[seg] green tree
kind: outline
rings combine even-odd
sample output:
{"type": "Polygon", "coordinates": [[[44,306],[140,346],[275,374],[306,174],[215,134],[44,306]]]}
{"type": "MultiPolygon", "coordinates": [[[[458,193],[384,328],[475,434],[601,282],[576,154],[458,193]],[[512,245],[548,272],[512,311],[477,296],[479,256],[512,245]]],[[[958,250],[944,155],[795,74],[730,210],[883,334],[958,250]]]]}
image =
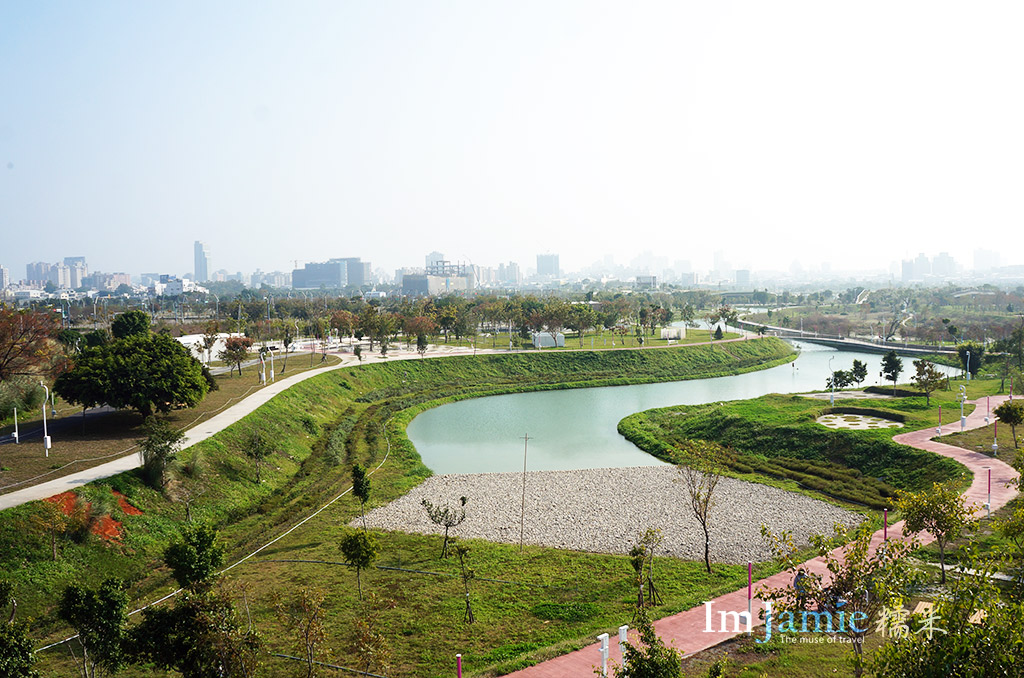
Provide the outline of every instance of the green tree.
{"type": "Polygon", "coordinates": [[[985,349],[980,343],[972,341],[961,342],[957,348],[960,365],[973,376],[977,374],[982,364],[982,359],[985,349]],[[970,357],[968,365],[968,353],[970,357]]]}
{"type": "Polygon", "coordinates": [[[183,528],[181,539],[170,545],[164,552],[164,560],[171,569],[174,577],[180,587],[196,590],[209,588],[218,570],[224,564],[224,549],[218,538],[217,531],[211,526],[202,522],[186,524],[183,528]]]}
{"type": "Polygon", "coordinates": [[[254,464],[256,471],[256,484],[262,483],[262,470],[267,462],[267,458],[273,453],[273,446],[270,441],[269,436],[258,426],[253,426],[246,434],[244,440],[244,450],[245,454],[254,464]]]}
{"type": "Polygon", "coordinates": [[[903,362],[893,349],[884,355],[882,361],[882,371],[886,379],[893,382],[893,393],[895,396],[897,381],[903,370],[903,362]]]}
{"type": "Polygon", "coordinates": [[[142,466],[142,476],[147,485],[154,489],[162,490],[166,483],[166,471],[179,451],[185,437],[183,432],[175,430],[168,422],[149,416],[144,425],[144,429],[147,435],[145,439],[139,443],[142,466]]]}
{"type": "Polygon", "coordinates": [[[147,418],[155,411],[166,413],[181,406],[192,407],[199,403],[210,389],[201,365],[181,343],[166,335],[132,335],[103,346],[87,348],[76,358],[74,367],[58,377],[54,385],[54,391],[68,402],[90,407],[105,403],[118,408],[132,408],[147,418]]]}
{"type": "Polygon", "coordinates": [[[972,520],[972,510],[966,506],[964,498],[952,484],[933,483],[932,489],[919,492],[901,491],[897,495],[896,510],[903,516],[906,532],[913,533],[927,531],[934,537],[939,548],[940,554],[941,583],[945,585],[945,549],[948,544],[959,537],[972,520]]]}
{"type": "Polygon", "coordinates": [[[860,623],[838,624],[838,633],[846,637],[852,650],[851,660],[856,678],[862,676],[867,663],[864,653],[864,639],[876,630],[880,615],[886,610],[899,608],[915,578],[908,556],[916,545],[911,541],[889,540],[881,547],[872,547],[873,529],[866,523],[852,530],[837,525],[832,539],[816,535],[812,536],[811,542],[818,554],[824,558],[829,575],[824,578],[806,574],[801,567],[804,559],[788,532],[775,535],[762,523],[761,532],[777,562],[796,579],[798,573],[803,575],[799,587],[788,585],[778,588],[764,587],[757,591],[761,600],[772,603],[772,619],[774,623],[796,620],[809,608],[817,611],[816,624],[826,621],[831,625],[834,616],[841,612],[845,614],[845,619],[860,623]]]}
{"type": "Polygon", "coordinates": [[[354,354],[357,358],[360,363],[362,362],[362,346],[360,345],[356,345],[353,350],[354,354]]]}
{"type": "Polygon", "coordinates": [[[460,572],[460,578],[464,586],[465,604],[464,623],[471,624],[475,622],[475,616],[471,604],[469,587],[470,583],[475,577],[475,573],[468,565],[468,557],[471,549],[466,545],[462,543],[457,543],[454,547],[454,552],[459,562],[460,572]]]}
{"type": "Polygon", "coordinates": [[[80,661],[82,678],[94,678],[107,672],[111,674],[116,673],[128,660],[125,644],[127,638],[126,627],[128,598],[121,581],[112,578],[104,581],[96,591],[76,585],[66,587],[59,602],[58,608],[60,617],[76,631],[81,651],[80,661]]]}
{"type": "Polygon", "coordinates": [[[867,365],[862,361],[855,359],[852,366],[850,373],[852,377],[852,381],[859,386],[867,378],[868,370],[867,365]]]}
{"type": "Polygon", "coordinates": [[[218,354],[218,358],[231,366],[230,374],[237,368],[240,377],[242,374],[242,363],[250,357],[250,352],[253,342],[251,338],[243,336],[228,337],[225,341],[225,347],[218,354]]]}
{"type": "Polygon", "coordinates": [[[150,316],[143,311],[133,310],[118,315],[111,324],[110,330],[115,339],[122,339],[136,335],[148,335],[150,332],[150,316]]]}
{"type": "Polygon", "coordinates": [[[340,549],[348,564],[356,569],[357,575],[357,587],[359,599],[362,600],[361,585],[361,571],[371,566],[376,559],[380,551],[380,545],[374,534],[366,531],[348,529],[343,535],[340,544],[340,549]]]}
{"type": "Polygon", "coordinates": [[[837,370],[832,373],[832,375],[826,379],[826,388],[829,389],[835,388],[840,389],[846,388],[852,384],[854,380],[851,372],[844,370],[837,370]]]}
{"type": "Polygon", "coordinates": [[[425,498],[420,501],[427,513],[428,517],[433,524],[444,527],[444,532],[441,555],[444,560],[449,554],[449,529],[459,526],[466,518],[465,507],[468,501],[467,497],[461,496],[459,502],[459,506],[454,508],[447,505],[435,505],[425,498]]]}
{"type": "Polygon", "coordinates": [[[974,574],[953,578],[942,596],[937,597],[933,611],[929,618],[912,620],[909,633],[897,633],[876,651],[872,667],[874,675],[880,678],[909,678],[1018,676],[1024,663],[1024,602],[1003,600],[992,576],[998,573],[1001,565],[998,561],[980,558],[974,550],[967,550],[961,561],[961,568],[974,574]],[[929,619],[935,623],[933,629],[929,625],[929,619]]]}
{"type": "MultiPolygon", "coordinates": [[[[255,676],[263,648],[262,640],[249,621],[245,628],[233,602],[232,589],[222,582],[219,586],[198,590],[187,590],[176,598],[174,607],[149,607],[144,610],[142,622],[132,629],[131,644],[133,657],[137,663],[153,664],[162,669],[178,671],[184,678],[247,678],[255,676]]],[[[250,618],[247,599],[243,593],[246,609],[246,619],[250,618]]]]}
{"type": "Polygon", "coordinates": [[[666,646],[663,640],[656,634],[653,624],[645,607],[639,607],[635,616],[640,638],[638,643],[626,642],[623,649],[623,662],[622,666],[612,665],[614,678],[676,678],[683,676],[681,665],[683,654],[676,647],[666,646]]]}
{"type": "Polygon", "coordinates": [[[1024,424],[1024,401],[1018,400],[1006,401],[993,410],[994,413],[1000,421],[1010,426],[1014,443],[1014,448],[1017,449],[1018,445],[1016,433],[1016,426],[1024,424]]]}
{"type": "Polygon", "coordinates": [[[201,345],[206,354],[207,363],[211,362],[212,358],[212,351],[216,344],[219,338],[219,323],[215,320],[211,320],[206,325],[202,336],[201,345]]]}
{"type": "Polygon", "coordinates": [[[42,500],[38,505],[38,510],[31,516],[32,523],[41,530],[48,534],[50,538],[53,562],[58,559],[58,551],[57,544],[58,538],[66,533],[70,519],[61,506],[52,501],[42,500]]]}
{"type": "Polygon", "coordinates": [[[690,507],[704,534],[704,559],[707,573],[711,573],[710,556],[710,534],[711,512],[715,505],[714,495],[722,476],[719,460],[722,454],[722,448],[716,444],[700,440],[688,442],[682,450],[683,464],[677,467],[680,473],[690,501],[690,507]]]}
{"type": "Polygon", "coordinates": [[[945,380],[945,375],[926,359],[913,360],[916,373],[912,378],[912,382],[917,389],[925,393],[926,397],[926,405],[930,405],[930,394],[942,386],[945,380]]]}
{"type": "Polygon", "coordinates": [[[416,341],[417,351],[421,357],[424,357],[427,351],[428,347],[428,343],[426,335],[422,333],[418,333],[416,341]]]}
{"type": "Polygon", "coordinates": [[[0,676],[12,678],[39,678],[39,674],[32,668],[36,660],[32,642],[28,635],[28,624],[15,620],[17,605],[13,593],[13,587],[9,581],[0,580],[0,676]],[[6,622],[3,618],[8,607],[12,608],[6,622]]]}
{"type": "Polygon", "coordinates": [[[366,468],[357,463],[352,466],[351,476],[353,487],[353,495],[359,500],[364,531],[366,531],[365,509],[366,505],[370,498],[371,488],[371,483],[366,468]]]}

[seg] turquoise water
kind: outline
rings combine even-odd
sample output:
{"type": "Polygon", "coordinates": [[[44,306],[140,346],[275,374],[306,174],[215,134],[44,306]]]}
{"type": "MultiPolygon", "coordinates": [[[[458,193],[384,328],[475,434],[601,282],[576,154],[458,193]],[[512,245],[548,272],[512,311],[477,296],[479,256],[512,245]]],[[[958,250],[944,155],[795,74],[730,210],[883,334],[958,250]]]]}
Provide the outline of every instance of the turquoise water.
{"type": "MultiPolygon", "coordinates": [[[[800,355],[794,363],[743,375],[687,381],[513,394],[466,400],[431,409],[417,416],[408,427],[408,434],[427,466],[437,473],[465,473],[522,471],[525,437],[528,433],[527,467],[533,470],[556,470],[657,465],[664,463],[641,451],[616,432],[617,423],[627,415],[650,408],[752,398],[771,393],[795,393],[824,389],[829,370],[849,369],[856,358],[868,364],[868,378],[863,385],[879,384],[881,356],[833,349],[800,342],[800,355]]],[[[905,359],[904,377],[911,368],[910,359],[905,359]]]]}

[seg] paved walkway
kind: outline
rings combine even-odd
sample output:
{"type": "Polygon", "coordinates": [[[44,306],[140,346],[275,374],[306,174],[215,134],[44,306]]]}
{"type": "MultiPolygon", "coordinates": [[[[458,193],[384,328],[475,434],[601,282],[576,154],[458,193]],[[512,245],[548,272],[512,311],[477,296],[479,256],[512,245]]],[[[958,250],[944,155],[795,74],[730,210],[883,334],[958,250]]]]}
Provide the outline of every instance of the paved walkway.
{"type": "MultiPolygon", "coordinates": [[[[332,355],[340,355],[342,362],[337,365],[311,370],[274,381],[231,407],[186,431],[183,449],[203,441],[236,422],[291,386],[322,373],[355,365],[424,358],[414,349],[403,349],[400,344],[393,344],[386,358],[376,352],[364,350],[361,361],[350,353],[352,346],[340,346],[327,352],[332,355]]],[[[142,466],[137,451],[112,461],[16,491],[0,495],[0,510],[56,495],[96,480],[112,476],[142,466]]],[[[461,355],[508,354],[506,349],[476,348],[438,344],[432,344],[424,357],[431,358],[461,355]]],[[[295,344],[319,352],[318,343],[301,340],[295,344]]],[[[619,350],[646,350],[671,347],[657,346],[653,347],[619,347],[619,350]]],[[[719,340],[713,343],[726,343],[745,340],[745,336],[740,338],[719,340]]],[[[517,352],[540,353],[545,351],[539,350],[517,351],[517,352]]],[[[563,350],[605,350],[584,348],[563,350]]]]}
{"type": "MultiPolygon", "coordinates": [[[[185,431],[184,448],[197,444],[243,418],[278,394],[300,382],[326,372],[359,364],[359,360],[350,354],[342,355],[342,363],[318,369],[310,370],[277,380],[261,388],[240,402],[185,431]]],[[[0,510],[20,505],[30,501],[42,499],[79,487],[95,480],[112,476],[142,466],[138,453],[134,452],[109,462],[19,490],[0,495],[0,510]]],[[[376,354],[372,355],[364,354],[363,363],[419,358],[415,351],[394,351],[385,359],[376,354]]],[[[451,355],[459,352],[438,350],[434,355],[451,355]]],[[[470,348],[461,353],[471,352],[470,348]]]]}
{"type": "MultiPolygon", "coordinates": [[[[983,505],[989,497],[988,469],[991,468],[991,490],[992,510],[1002,507],[1018,493],[1006,484],[1020,475],[1010,466],[989,456],[930,440],[938,434],[934,427],[894,436],[897,442],[955,459],[966,466],[974,475],[972,485],[964,492],[969,504],[976,504],[976,517],[985,516],[983,505]]],[[[738,634],[728,632],[705,632],[707,610],[704,605],[655,621],[655,630],[661,638],[689,655],[719,644],[738,634]]],[[[517,678],[574,678],[593,675],[594,667],[600,664],[599,645],[595,644],[510,674],[517,678]]],[[[745,611],[747,607],[747,587],[721,596],[711,601],[714,611],[745,611]]],[[[785,571],[753,583],[754,594],[762,587],[777,588],[791,585],[792,575],[785,571]]],[[[986,399],[975,400],[975,410],[967,419],[967,429],[985,427],[986,399]]],[[[823,556],[805,562],[803,568],[809,572],[827,577],[828,573],[823,556]]],[[[610,661],[621,663],[621,654],[613,632],[608,648],[610,661]]],[[[902,537],[903,522],[888,527],[888,538],[902,537]]],[[[943,426],[941,432],[947,434],[958,432],[961,426],[957,423],[943,426]]],[[[876,548],[883,540],[882,530],[873,534],[872,545],[876,548]]],[[[991,397],[992,408],[1002,403],[1008,396],[991,397]]],[[[760,600],[754,597],[754,620],[762,606],[760,600]]],[[[933,540],[926,532],[918,538],[924,544],[933,540]]],[[[713,617],[713,627],[721,623],[716,613],[713,617]]],[[[631,641],[635,641],[635,634],[631,632],[631,641]]]]}

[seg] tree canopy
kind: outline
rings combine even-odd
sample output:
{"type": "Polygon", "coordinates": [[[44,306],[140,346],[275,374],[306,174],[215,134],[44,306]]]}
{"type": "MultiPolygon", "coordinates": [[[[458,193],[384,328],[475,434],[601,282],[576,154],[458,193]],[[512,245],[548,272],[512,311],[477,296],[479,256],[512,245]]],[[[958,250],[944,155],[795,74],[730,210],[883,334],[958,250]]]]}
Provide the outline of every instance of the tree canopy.
{"type": "Polygon", "coordinates": [[[135,409],[146,417],[157,411],[164,413],[180,407],[192,407],[199,403],[210,389],[200,364],[183,345],[167,335],[141,335],[135,334],[102,346],[86,348],[75,359],[74,367],[58,377],[54,385],[55,392],[67,401],[87,408],[106,403],[113,407],[135,409]]]}
{"type": "Polygon", "coordinates": [[[110,330],[115,339],[123,339],[130,336],[137,335],[148,335],[150,331],[150,316],[143,311],[131,310],[117,316],[111,324],[110,330]]]}

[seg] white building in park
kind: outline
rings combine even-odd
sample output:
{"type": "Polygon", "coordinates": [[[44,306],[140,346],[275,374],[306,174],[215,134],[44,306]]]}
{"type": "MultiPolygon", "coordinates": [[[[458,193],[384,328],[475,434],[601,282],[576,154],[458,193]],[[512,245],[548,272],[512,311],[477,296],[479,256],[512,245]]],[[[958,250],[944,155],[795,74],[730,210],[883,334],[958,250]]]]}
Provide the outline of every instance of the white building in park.
{"type": "Polygon", "coordinates": [[[673,326],[674,327],[669,327],[661,328],[660,333],[660,339],[680,340],[686,338],[686,328],[673,326]]]}
{"type": "Polygon", "coordinates": [[[532,333],[532,343],[537,348],[565,347],[565,338],[564,333],[540,332],[538,333],[532,333]]]}

